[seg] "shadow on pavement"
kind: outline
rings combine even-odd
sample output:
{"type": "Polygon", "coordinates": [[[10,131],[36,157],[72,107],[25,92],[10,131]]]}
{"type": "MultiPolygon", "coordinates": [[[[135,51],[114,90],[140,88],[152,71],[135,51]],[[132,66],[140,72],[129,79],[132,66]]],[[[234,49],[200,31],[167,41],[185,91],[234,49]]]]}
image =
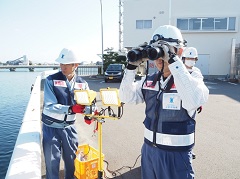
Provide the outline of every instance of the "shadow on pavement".
{"type": "Polygon", "coordinates": [[[210,94],[217,95],[224,95],[229,97],[232,98],[232,99],[240,102],[240,84],[236,83],[232,83],[227,81],[215,80],[205,80],[205,83],[209,89],[210,94]]]}
{"type": "Polygon", "coordinates": [[[138,168],[131,169],[131,170],[126,172],[122,171],[117,172],[116,170],[115,175],[116,173],[115,178],[113,175],[112,177],[108,176],[106,177],[107,179],[111,178],[118,179],[141,179],[141,167],[136,167],[138,168]]]}
{"type": "MultiPolygon", "coordinates": [[[[62,168],[59,172],[59,179],[64,179],[64,170],[62,168]]],[[[41,179],[46,179],[46,175],[44,175],[46,174],[42,175],[41,179]]],[[[76,176],[75,179],[77,179],[76,176]]]]}

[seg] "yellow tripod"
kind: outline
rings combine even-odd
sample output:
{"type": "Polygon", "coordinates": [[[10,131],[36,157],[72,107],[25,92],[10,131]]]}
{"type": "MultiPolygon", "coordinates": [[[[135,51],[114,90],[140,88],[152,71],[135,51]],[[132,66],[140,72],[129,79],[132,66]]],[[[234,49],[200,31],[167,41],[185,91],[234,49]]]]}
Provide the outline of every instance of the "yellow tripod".
{"type": "MultiPolygon", "coordinates": [[[[118,89],[114,88],[102,88],[104,89],[100,89],[100,95],[102,102],[103,105],[108,107],[104,109],[103,108],[98,112],[94,111],[93,113],[91,110],[90,114],[83,114],[86,116],[97,121],[98,135],[98,148],[99,152],[98,161],[98,179],[102,179],[104,170],[103,167],[102,146],[102,124],[105,122],[104,119],[107,118],[111,119],[116,120],[121,118],[122,114],[123,103],[120,102],[119,97],[118,89]],[[112,106],[118,107],[118,115],[117,113],[116,115],[111,107],[112,106]]],[[[92,106],[92,104],[96,97],[96,92],[91,90],[75,90],[74,93],[77,104],[86,105],[92,106]]]]}

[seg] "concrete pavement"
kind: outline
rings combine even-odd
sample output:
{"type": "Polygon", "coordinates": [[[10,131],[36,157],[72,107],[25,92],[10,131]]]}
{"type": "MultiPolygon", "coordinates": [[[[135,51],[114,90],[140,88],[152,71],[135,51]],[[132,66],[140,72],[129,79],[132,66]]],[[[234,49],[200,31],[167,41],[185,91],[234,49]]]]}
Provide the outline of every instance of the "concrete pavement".
{"type": "MultiPolygon", "coordinates": [[[[197,115],[196,142],[194,150],[197,159],[193,160],[193,165],[197,179],[224,179],[228,178],[235,179],[240,179],[240,154],[238,151],[240,147],[240,116],[239,112],[240,106],[240,84],[235,84],[217,80],[206,81],[206,84],[210,90],[210,95],[208,103],[203,106],[203,111],[197,115]]],[[[106,119],[103,125],[103,152],[105,156],[105,161],[104,165],[111,171],[115,171],[116,178],[127,179],[141,179],[141,174],[140,163],[141,157],[139,157],[143,140],[143,124],[145,104],[135,105],[131,105],[125,104],[123,117],[119,120],[112,120],[106,119]]],[[[96,148],[98,148],[97,141],[97,134],[93,137],[93,131],[94,125],[88,125],[84,123],[83,116],[78,115],[76,125],[78,129],[80,144],[84,144],[87,143],[96,148]]],[[[98,92],[99,88],[112,87],[119,88],[119,83],[105,83],[100,79],[91,79],[87,78],[90,88],[98,92]]],[[[107,171],[107,178],[113,178],[112,174],[107,171]]],[[[98,95],[98,106],[101,107],[101,103],[98,95]]]]}

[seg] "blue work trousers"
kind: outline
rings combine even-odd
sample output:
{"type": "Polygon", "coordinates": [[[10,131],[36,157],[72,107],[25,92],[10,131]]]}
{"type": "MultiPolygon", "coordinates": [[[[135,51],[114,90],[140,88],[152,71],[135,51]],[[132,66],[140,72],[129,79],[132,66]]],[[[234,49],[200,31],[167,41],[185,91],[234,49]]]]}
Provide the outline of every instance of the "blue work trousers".
{"type": "Polygon", "coordinates": [[[45,159],[46,169],[46,179],[59,179],[59,173],[61,156],[63,157],[64,163],[64,169],[65,179],[74,179],[74,171],[75,169],[74,164],[74,160],[76,157],[76,153],[78,146],[78,137],[77,132],[74,125],[71,125],[65,128],[57,128],[49,127],[43,124],[43,129],[42,127],[43,133],[43,150],[45,159]]]}
{"type": "Polygon", "coordinates": [[[142,179],[194,179],[194,172],[192,166],[192,152],[190,151],[183,152],[163,150],[148,144],[144,143],[142,147],[141,165],[141,169],[142,179]]]}

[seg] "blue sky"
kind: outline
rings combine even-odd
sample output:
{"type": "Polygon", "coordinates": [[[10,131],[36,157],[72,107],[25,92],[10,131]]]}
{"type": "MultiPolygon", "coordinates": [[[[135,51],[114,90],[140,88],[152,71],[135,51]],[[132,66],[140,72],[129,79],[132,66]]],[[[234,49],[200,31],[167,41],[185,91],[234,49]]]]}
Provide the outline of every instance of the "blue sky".
{"type": "MultiPolygon", "coordinates": [[[[0,62],[5,62],[8,60],[13,60],[24,55],[26,55],[28,59],[34,62],[53,62],[57,57],[60,51],[65,47],[77,50],[77,56],[84,61],[99,61],[102,59],[96,54],[101,54],[102,49],[100,0],[0,0],[0,62]]],[[[118,24],[119,18],[119,0],[102,0],[103,16],[103,45],[104,49],[112,47],[117,51],[119,46],[118,41],[119,35],[119,28],[118,24]]]]}

